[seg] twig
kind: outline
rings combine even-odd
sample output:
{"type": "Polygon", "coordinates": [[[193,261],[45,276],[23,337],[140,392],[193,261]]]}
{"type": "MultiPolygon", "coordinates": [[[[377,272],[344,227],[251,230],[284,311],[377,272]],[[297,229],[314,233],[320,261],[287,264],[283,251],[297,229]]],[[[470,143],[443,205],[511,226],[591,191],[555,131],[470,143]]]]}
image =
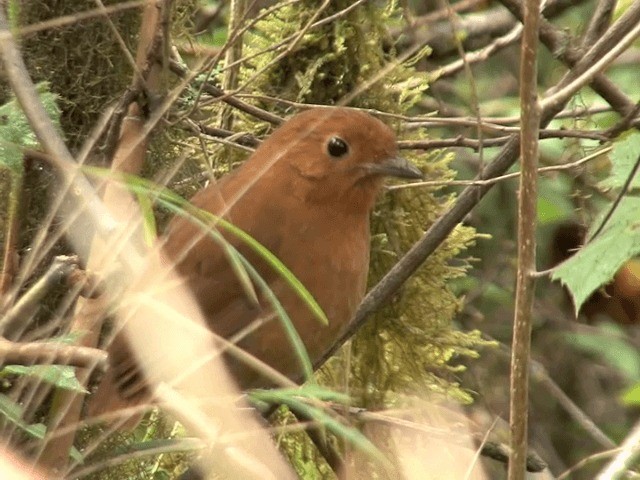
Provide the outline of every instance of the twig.
{"type": "MultiPolygon", "coordinates": [[[[455,147],[469,148],[474,150],[478,150],[484,148],[504,145],[509,140],[509,136],[505,136],[487,139],[478,139],[468,138],[462,135],[456,137],[447,139],[411,140],[398,141],[398,145],[399,149],[426,150],[455,147]]],[[[597,140],[601,142],[605,142],[611,139],[606,133],[557,129],[546,129],[539,132],[540,139],[549,139],[576,138],[597,140]]],[[[517,132],[518,128],[508,128],[504,130],[517,132]]]]}
{"type": "Polygon", "coordinates": [[[587,71],[593,68],[594,64],[600,61],[619,47],[626,37],[637,28],[640,20],[640,5],[635,3],[630,6],[614,24],[585,52],[580,50],[578,59],[570,70],[553,90],[559,90],[570,84],[573,80],[582,75],[587,71]]]}
{"type": "MultiPolygon", "coordinates": [[[[205,82],[202,87],[202,90],[212,96],[220,99],[229,105],[257,118],[268,122],[275,125],[281,124],[283,119],[267,111],[246,103],[242,101],[209,82],[205,82]]],[[[170,70],[181,78],[187,78],[193,75],[188,69],[174,60],[170,60],[169,63],[170,70]]]]}
{"type": "Polygon", "coordinates": [[[37,24],[19,27],[12,34],[17,38],[24,37],[44,30],[60,28],[69,25],[75,25],[85,20],[92,20],[105,14],[110,15],[124,12],[131,9],[142,7],[153,0],[131,0],[116,4],[107,6],[103,8],[96,8],[72,14],[61,16],[48,20],[39,21],[37,24]]]}
{"type": "MultiPolygon", "coordinates": [[[[540,21],[540,39],[554,56],[570,67],[574,66],[582,62],[586,65],[591,65],[595,59],[604,54],[605,50],[589,50],[597,56],[586,59],[583,52],[572,46],[572,39],[561,30],[556,27],[543,17],[540,21]]],[[[610,80],[602,74],[597,74],[592,78],[591,87],[621,115],[624,116],[634,108],[635,104],[610,80]]],[[[621,31],[620,24],[627,29],[629,24],[635,25],[640,17],[640,3],[634,2],[617,22],[616,35],[621,31]]],[[[498,0],[505,6],[522,22],[522,3],[518,0],[498,0]]],[[[616,43],[615,39],[611,41],[613,26],[606,34],[607,45],[611,45],[616,43]]],[[[558,82],[558,87],[566,85],[565,81],[558,82]]]]}
{"type": "Polygon", "coordinates": [[[640,454],[640,422],[637,422],[627,436],[621,446],[621,450],[616,456],[596,478],[599,480],[608,480],[620,478],[626,471],[634,466],[636,460],[640,454]]]}
{"type": "Polygon", "coordinates": [[[24,194],[23,182],[24,182],[25,169],[24,166],[18,169],[6,169],[9,173],[8,178],[9,186],[5,191],[9,191],[7,196],[8,202],[7,210],[4,222],[4,244],[2,248],[2,269],[0,272],[0,298],[10,298],[9,296],[5,297],[11,289],[17,272],[19,268],[18,247],[19,232],[21,221],[20,211],[21,211],[24,194]]]}
{"type": "Polygon", "coordinates": [[[437,71],[438,77],[436,81],[454,75],[464,68],[465,63],[472,64],[486,60],[496,53],[519,40],[522,30],[522,24],[517,24],[506,34],[497,38],[492,42],[480,50],[472,52],[466,53],[464,59],[459,59],[449,64],[442,67],[437,71]]]}
{"type": "MultiPolygon", "coordinates": [[[[233,64],[242,57],[243,43],[243,34],[241,30],[242,21],[244,21],[247,9],[246,0],[230,0],[229,7],[228,37],[232,37],[235,39],[226,52],[225,57],[224,64],[229,65],[233,64]]],[[[240,64],[236,64],[232,67],[226,68],[223,73],[223,80],[222,89],[228,91],[233,91],[238,87],[240,64]]],[[[221,129],[231,130],[233,126],[233,108],[228,104],[222,106],[219,113],[219,124],[221,129]]]]}
{"type": "MultiPolygon", "coordinates": [[[[478,150],[478,160],[479,170],[484,164],[484,150],[482,146],[484,138],[483,131],[480,125],[481,114],[480,110],[477,84],[469,61],[465,51],[461,37],[457,32],[461,31],[459,16],[454,13],[448,0],[445,1],[450,14],[449,22],[454,44],[460,58],[466,77],[469,86],[470,98],[470,108],[477,122],[476,131],[476,136],[479,141],[481,146],[478,150]]],[[[492,19],[492,23],[496,22],[492,19]]]]}
{"type": "Polygon", "coordinates": [[[638,128],[640,121],[638,118],[638,114],[640,113],[640,103],[637,103],[633,109],[618,122],[607,130],[604,134],[610,138],[615,138],[623,132],[632,127],[638,128]]]}
{"type": "MultiPolygon", "coordinates": [[[[591,82],[602,71],[618,56],[631,45],[636,38],[640,35],[640,21],[610,49],[576,78],[564,87],[553,93],[545,97],[541,104],[549,104],[558,102],[563,103],[585,85],[591,82]]],[[[604,48],[601,44],[607,44],[603,41],[595,44],[592,50],[596,52],[604,48]]],[[[572,70],[572,74],[576,71],[580,71],[581,63],[572,70]]],[[[617,31],[623,31],[620,27],[617,31]]]]}
{"type": "Polygon", "coordinates": [[[530,363],[530,374],[532,379],[542,384],[561,406],[589,435],[593,439],[605,448],[614,448],[616,445],[594,422],[558,385],[549,375],[543,365],[533,359],[530,363]]]}
{"type": "Polygon", "coordinates": [[[232,143],[245,149],[248,147],[251,150],[256,148],[261,144],[260,140],[250,133],[244,132],[235,132],[221,128],[211,127],[200,123],[190,122],[189,125],[193,127],[194,130],[211,137],[220,138],[228,140],[230,144],[232,143]]]}
{"type": "MultiPolygon", "coordinates": [[[[529,374],[532,380],[540,384],[547,389],[549,393],[570,416],[580,426],[599,444],[605,448],[614,448],[616,445],[593,421],[558,385],[550,376],[547,370],[541,363],[532,358],[529,364],[529,374]]],[[[497,351],[501,354],[510,359],[512,355],[511,348],[489,336],[485,335],[488,340],[497,342],[499,346],[497,351]]]]}
{"type": "Polygon", "coordinates": [[[583,50],[587,50],[589,46],[593,45],[603,34],[609,26],[616,6],[617,0],[602,0],[596,3],[595,10],[591,18],[588,26],[584,34],[581,42],[583,50]]]}
{"type": "MultiPolygon", "coordinates": [[[[449,430],[445,430],[436,428],[386,414],[382,412],[373,412],[362,408],[354,407],[349,407],[349,413],[360,421],[374,423],[380,423],[388,426],[410,430],[428,435],[430,439],[437,439],[453,445],[469,448],[469,444],[468,440],[471,438],[477,441],[483,440],[478,435],[473,433],[463,434],[457,434],[449,430]]],[[[480,455],[507,464],[510,457],[510,450],[508,445],[499,442],[489,441],[483,441],[480,450],[480,455]]],[[[546,462],[534,451],[527,452],[526,470],[530,472],[539,472],[545,469],[547,466],[546,462]]]]}
{"type": "MultiPolygon", "coordinates": [[[[520,172],[514,172],[508,174],[485,180],[472,180],[450,181],[423,181],[394,185],[387,187],[388,191],[407,189],[407,188],[430,187],[472,185],[491,185],[501,181],[517,178],[520,176],[520,172]]],[[[567,170],[578,167],[611,151],[614,147],[607,147],[576,161],[560,165],[555,165],[538,168],[537,173],[542,173],[567,170]]]]}
{"type": "Polygon", "coordinates": [[[588,240],[588,242],[593,241],[596,236],[601,233],[604,228],[613,215],[618,206],[628,191],[632,182],[636,175],[640,167],[640,155],[634,165],[631,171],[627,177],[620,191],[598,227],[588,240]]]}
{"type": "Polygon", "coordinates": [[[501,146],[508,142],[510,136],[503,136],[495,138],[484,138],[480,140],[466,137],[461,134],[453,138],[443,139],[415,140],[406,140],[398,142],[398,148],[405,150],[424,150],[424,151],[436,149],[460,147],[467,148],[477,151],[484,148],[501,146]]]}
{"type": "Polygon", "coordinates": [[[533,307],[535,296],[535,277],[531,275],[536,269],[536,239],[538,160],[540,114],[541,108],[537,94],[537,54],[539,21],[541,4],[539,0],[527,0],[525,4],[524,25],[522,36],[520,74],[521,134],[521,166],[518,201],[518,235],[516,288],[510,381],[510,448],[512,453],[508,467],[508,480],[524,480],[526,473],[526,457],[528,442],[528,428],[529,366],[531,347],[531,331],[533,307]]]}
{"type": "Polygon", "coordinates": [[[622,450],[619,448],[614,448],[612,449],[596,453],[588,456],[582,459],[559,475],[555,480],[561,480],[570,479],[572,474],[582,468],[592,463],[609,458],[622,450]]]}
{"type": "Polygon", "coordinates": [[[85,205],[86,211],[92,214],[92,220],[101,233],[108,234],[116,229],[116,223],[100,201],[87,179],[77,173],[74,160],[39,100],[27,71],[26,67],[9,29],[4,13],[0,10],[0,48],[6,74],[12,88],[39,141],[55,162],[57,168],[65,178],[67,185],[73,185],[74,189],[69,189],[69,195],[73,197],[72,203],[76,205],[85,205]]]}
{"type": "Polygon", "coordinates": [[[49,342],[31,342],[25,343],[13,342],[0,337],[0,364],[30,365],[41,364],[48,365],[52,364],[63,365],[68,365],[81,368],[96,367],[100,370],[104,370],[107,365],[107,354],[103,350],[92,348],[49,342]]]}
{"type": "Polygon", "coordinates": [[[11,339],[20,337],[20,335],[29,324],[30,319],[38,308],[42,300],[55,286],[59,285],[61,280],[70,276],[78,267],[78,258],[73,256],[59,256],[54,259],[52,264],[49,268],[28,291],[24,293],[12,308],[4,314],[0,321],[0,333],[3,337],[11,339]]]}

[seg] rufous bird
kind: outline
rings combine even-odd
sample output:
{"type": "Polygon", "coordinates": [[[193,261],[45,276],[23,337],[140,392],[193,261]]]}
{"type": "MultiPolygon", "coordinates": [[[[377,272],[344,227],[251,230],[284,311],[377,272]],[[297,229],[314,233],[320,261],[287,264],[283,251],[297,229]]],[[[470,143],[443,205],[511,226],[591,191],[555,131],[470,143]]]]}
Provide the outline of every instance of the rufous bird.
{"type": "MultiPolygon", "coordinates": [[[[370,215],[387,176],[419,180],[423,175],[416,167],[399,156],[394,132],[386,125],[369,114],[345,108],[310,109],[294,116],[275,131],[240,167],[204,188],[190,200],[193,205],[225,219],[249,234],[279,258],[311,293],[328,318],[328,325],[323,325],[314,315],[308,306],[278,273],[241,241],[219,229],[226,239],[246,258],[268,284],[290,317],[313,363],[330,347],[353,316],[365,293],[370,255],[370,215]]],[[[279,321],[257,286],[257,301],[248,294],[219,244],[202,233],[202,228],[183,217],[176,217],[170,223],[164,236],[164,252],[191,288],[212,331],[226,338],[231,338],[257,320],[271,317],[237,343],[244,350],[294,380],[301,380],[301,364],[279,321]]],[[[110,360],[116,381],[121,384],[120,392],[134,400],[140,391],[131,387],[131,357],[123,340],[116,338],[110,349],[110,360]]],[[[227,363],[242,388],[270,385],[260,374],[230,356],[227,363]]],[[[99,392],[99,402],[115,404],[99,392]]],[[[96,414],[105,409],[92,409],[96,414]]]]}

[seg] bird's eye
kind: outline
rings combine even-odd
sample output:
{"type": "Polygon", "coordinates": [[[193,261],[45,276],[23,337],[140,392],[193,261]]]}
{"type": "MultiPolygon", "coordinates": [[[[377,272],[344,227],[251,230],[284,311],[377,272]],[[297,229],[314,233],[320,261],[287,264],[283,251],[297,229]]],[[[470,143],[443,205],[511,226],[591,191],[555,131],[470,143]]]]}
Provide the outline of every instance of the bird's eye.
{"type": "Polygon", "coordinates": [[[330,155],[335,158],[340,158],[347,154],[349,150],[348,144],[342,139],[338,137],[332,137],[328,142],[327,146],[327,150],[330,155]]]}

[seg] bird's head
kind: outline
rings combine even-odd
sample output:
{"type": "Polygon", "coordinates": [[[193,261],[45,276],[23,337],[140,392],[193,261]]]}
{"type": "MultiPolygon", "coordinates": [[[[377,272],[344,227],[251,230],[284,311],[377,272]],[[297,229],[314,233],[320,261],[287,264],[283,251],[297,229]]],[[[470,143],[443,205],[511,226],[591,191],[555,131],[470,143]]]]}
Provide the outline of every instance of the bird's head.
{"type": "Polygon", "coordinates": [[[268,138],[258,150],[274,161],[274,176],[290,180],[291,194],[300,196],[301,200],[329,205],[337,202],[356,211],[371,210],[386,176],[413,179],[422,178],[422,173],[413,165],[398,155],[395,133],[386,125],[371,115],[359,111],[342,108],[311,109],[294,116],[268,138]]]}

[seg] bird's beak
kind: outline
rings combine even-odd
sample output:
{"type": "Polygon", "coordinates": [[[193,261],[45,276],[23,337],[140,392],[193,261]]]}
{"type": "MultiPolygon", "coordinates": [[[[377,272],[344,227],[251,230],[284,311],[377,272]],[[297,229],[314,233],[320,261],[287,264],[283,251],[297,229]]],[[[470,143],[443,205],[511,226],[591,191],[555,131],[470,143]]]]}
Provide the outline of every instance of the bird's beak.
{"type": "Polygon", "coordinates": [[[366,164],[365,169],[371,174],[375,174],[379,175],[410,179],[422,179],[424,174],[413,164],[407,160],[401,157],[394,157],[379,163],[374,164],[372,163],[366,164]]]}

